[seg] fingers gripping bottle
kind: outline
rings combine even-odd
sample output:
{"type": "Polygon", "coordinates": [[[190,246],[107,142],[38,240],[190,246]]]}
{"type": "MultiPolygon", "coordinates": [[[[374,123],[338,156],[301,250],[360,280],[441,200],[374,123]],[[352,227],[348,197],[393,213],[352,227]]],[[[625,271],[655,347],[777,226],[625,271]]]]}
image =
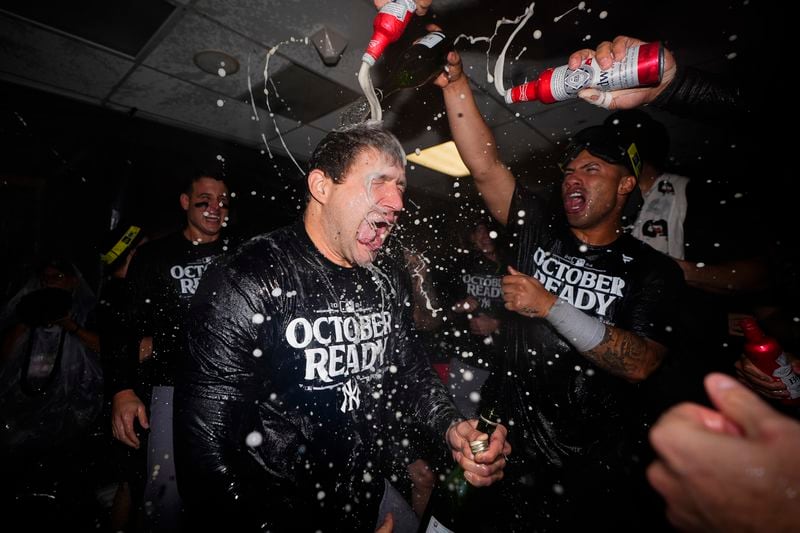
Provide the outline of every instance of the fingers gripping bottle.
{"type": "MultiPolygon", "coordinates": [[[[487,516],[482,494],[488,489],[473,486],[465,479],[463,467],[457,465],[450,471],[449,475],[435,485],[425,510],[421,518],[418,533],[459,533],[478,530],[476,511],[483,517],[487,516]]],[[[500,422],[498,388],[494,382],[490,382],[481,390],[482,406],[476,429],[487,436],[468,443],[472,452],[476,455],[488,450],[490,437],[500,422]]]]}
{"type": "Polygon", "coordinates": [[[594,58],[588,58],[575,70],[569,69],[567,65],[545,70],[538,78],[507,90],[505,96],[506,103],[513,103],[539,100],[543,103],[552,103],[577,97],[579,90],[592,88],[604,91],[612,91],[661,83],[664,67],[664,49],[660,41],[635,46],[628,49],[624,58],[620,61],[616,62],[608,70],[601,70],[594,58]]]}
{"type": "MultiPolygon", "coordinates": [[[[397,64],[392,68],[386,81],[376,92],[376,97],[379,101],[383,101],[391,94],[399,90],[419,87],[429,82],[441,73],[447,62],[447,55],[452,48],[443,32],[433,31],[414,41],[401,55],[397,64]]],[[[370,112],[370,104],[367,96],[357,100],[346,109],[340,117],[340,126],[345,126],[362,122],[370,112]]]]}
{"type": "Polygon", "coordinates": [[[771,376],[774,381],[783,382],[791,396],[781,402],[788,405],[800,405],[800,376],[794,373],[790,362],[776,339],[765,335],[755,320],[751,318],[744,318],[739,322],[745,337],[744,351],[749,360],[764,373],[771,376]]]}
{"type": "Polygon", "coordinates": [[[393,0],[382,7],[373,22],[374,31],[363,56],[362,61],[372,66],[381,56],[388,45],[398,40],[402,34],[416,9],[415,1],[411,0],[393,0]]]}

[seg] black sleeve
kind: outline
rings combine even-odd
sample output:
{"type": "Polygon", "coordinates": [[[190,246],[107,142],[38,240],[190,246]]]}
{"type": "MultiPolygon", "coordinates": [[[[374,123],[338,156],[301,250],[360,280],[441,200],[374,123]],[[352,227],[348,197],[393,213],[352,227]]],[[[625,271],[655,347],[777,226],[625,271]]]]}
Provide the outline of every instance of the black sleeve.
{"type": "Polygon", "coordinates": [[[674,80],[651,104],[678,115],[709,120],[731,122],[745,116],[750,112],[748,99],[744,88],[722,77],[689,67],[679,67],[674,80]]]}
{"type": "Polygon", "coordinates": [[[110,295],[97,314],[98,334],[100,339],[101,359],[103,366],[105,388],[111,398],[116,393],[122,390],[134,388],[135,384],[136,366],[138,362],[138,349],[139,341],[129,326],[130,320],[129,316],[130,294],[129,283],[121,280],[118,290],[114,290],[113,299],[110,295]]]}
{"type": "Polygon", "coordinates": [[[255,426],[259,385],[263,383],[263,367],[253,355],[256,346],[269,346],[269,328],[258,328],[254,315],[268,316],[256,284],[247,274],[241,274],[224,262],[209,268],[193,297],[187,325],[188,352],[181,363],[176,380],[174,425],[175,451],[180,493],[194,519],[200,516],[224,523],[241,525],[259,518],[281,506],[281,501],[264,497],[270,493],[269,480],[259,479],[264,469],[255,465],[246,444],[247,432],[255,426]]]}
{"type": "Polygon", "coordinates": [[[137,374],[139,362],[139,341],[147,335],[145,323],[150,321],[144,314],[148,307],[142,303],[147,297],[146,292],[150,269],[148,256],[144,245],[131,260],[126,277],[125,288],[120,306],[124,307],[111,311],[120,314],[121,318],[116,325],[120,342],[115,342],[107,349],[102,345],[104,365],[104,371],[108,376],[106,383],[106,391],[112,396],[118,392],[128,389],[133,389],[137,381],[137,374]]]}
{"type": "Polygon", "coordinates": [[[684,289],[684,284],[682,272],[675,262],[665,257],[657,256],[658,261],[650,262],[646,267],[646,273],[636,292],[631,296],[630,305],[626,307],[626,312],[618,323],[621,328],[629,330],[636,334],[650,339],[670,348],[674,343],[674,336],[678,314],[678,300],[684,289]]]}

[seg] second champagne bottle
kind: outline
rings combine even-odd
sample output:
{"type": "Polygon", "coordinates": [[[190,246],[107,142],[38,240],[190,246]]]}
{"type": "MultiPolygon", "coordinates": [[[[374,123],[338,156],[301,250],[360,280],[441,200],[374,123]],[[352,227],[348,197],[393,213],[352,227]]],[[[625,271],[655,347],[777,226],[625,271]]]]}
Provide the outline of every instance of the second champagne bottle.
{"type": "MultiPolygon", "coordinates": [[[[473,486],[465,479],[463,467],[455,466],[443,480],[437,483],[432,492],[425,511],[420,521],[419,533],[458,533],[470,531],[474,531],[473,514],[480,505],[481,491],[488,490],[473,486]]],[[[470,442],[470,448],[475,455],[486,451],[489,447],[489,439],[500,421],[498,417],[496,398],[493,396],[491,405],[483,409],[479,417],[476,429],[482,433],[486,434],[487,438],[470,442]]]]}
{"type": "MultiPolygon", "coordinates": [[[[452,47],[445,34],[440,31],[432,31],[417,39],[400,55],[395,64],[391,67],[384,81],[377,89],[379,101],[385,101],[388,96],[402,89],[410,89],[420,87],[432,80],[442,72],[447,62],[447,56],[452,47]]],[[[340,117],[340,127],[361,122],[369,116],[369,104],[365,97],[358,99],[345,110],[340,117]]]]}
{"type": "Polygon", "coordinates": [[[659,41],[631,47],[627,50],[625,57],[613,64],[611,68],[602,71],[594,58],[589,58],[575,70],[569,69],[567,65],[547,69],[534,80],[521,84],[506,91],[505,99],[506,103],[513,103],[539,100],[543,103],[551,103],[577,97],[579,90],[593,88],[603,91],[610,91],[657,84],[661,81],[664,69],[664,47],[659,41]]]}

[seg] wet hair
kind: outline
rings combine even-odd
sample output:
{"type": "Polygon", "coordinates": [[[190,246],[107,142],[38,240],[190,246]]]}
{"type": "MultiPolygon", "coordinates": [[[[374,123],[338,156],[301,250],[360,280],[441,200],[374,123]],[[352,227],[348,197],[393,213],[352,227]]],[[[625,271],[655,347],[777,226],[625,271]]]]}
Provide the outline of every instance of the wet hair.
{"type": "Polygon", "coordinates": [[[615,111],[604,120],[604,125],[620,131],[635,142],[643,159],[659,169],[664,169],[669,154],[670,146],[670,139],[666,127],[646,112],[639,109],[615,111]]]}
{"type": "Polygon", "coordinates": [[[336,183],[341,183],[352,164],[361,153],[370,148],[375,149],[388,158],[394,164],[405,168],[406,160],[405,153],[398,139],[378,121],[369,121],[331,131],[321,140],[315,149],[308,163],[309,172],[315,169],[321,170],[336,183]]]}

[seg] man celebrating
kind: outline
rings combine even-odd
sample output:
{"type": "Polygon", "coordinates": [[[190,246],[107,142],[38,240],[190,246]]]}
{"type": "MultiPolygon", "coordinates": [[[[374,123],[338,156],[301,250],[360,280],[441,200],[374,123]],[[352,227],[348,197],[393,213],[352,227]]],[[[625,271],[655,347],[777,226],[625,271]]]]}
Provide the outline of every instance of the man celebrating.
{"type": "Polygon", "coordinates": [[[406,184],[404,151],[394,135],[372,122],[329,133],[317,147],[309,163],[307,205],[301,222],[249,240],[236,253],[207,271],[192,305],[188,360],[177,384],[176,413],[177,459],[181,492],[193,523],[213,523],[235,530],[308,531],[372,531],[380,525],[390,531],[392,517],[384,519],[396,493],[385,479],[391,439],[412,439],[404,420],[411,419],[445,439],[473,485],[487,485],[500,478],[509,451],[503,427],[493,433],[489,450],[474,457],[468,443],[480,437],[475,421],[462,421],[413,335],[408,277],[396,264],[375,261],[402,208],[406,184]]]}
{"type": "Polygon", "coordinates": [[[165,531],[176,530],[180,522],[180,503],[175,482],[172,446],[172,396],[175,369],[184,350],[184,321],[189,309],[189,303],[204,272],[213,259],[228,250],[228,238],[221,235],[228,217],[230,197],[225,182],[208,172],[197,172],[191,177],[179,199],[186,216],[186,224],[183,229],[141,246],[132,260],[127,278],[130,286],[129,337],[136,340],[126,349],[113,350],[103,354],[109,369],[108,389],[112,395],[112,428],[114,437],[132,448],[133,473],[132,490],[135,502],[148,521],[148,528],[165,531]],[[137,430],[137,421],[139,426],[149,432],[137,430]]]}
{"type": "Polygon", "coordinates": [[[562,530],[589,524],[596,529],[636,527],[642,507],[636,500],[646,486],[641,455],[646,434],[638,385],[658,367],[665,355],[681,273],[672,261],[620,231],[624,206],[636,188],[640,162],[634,145],[603,126],[588,128],[575,135],[562,160],[561,206],[554,208],[519,184],[499,158],[493,135],[480,115],[457,53],[451,51],[446,72],[435,81],[443,89],[448,118],[456,145],[492,215],[508,228],[515,257],[502,284],[506,308],[517,313],[508,330],[508,354],[489,379],[504,379],[504,414],[511,430],[509,438],[518,453],[507,475],[511,489],[496,504],[511,507],[499,513],[514,522],[505,531],[562,530]]]}

